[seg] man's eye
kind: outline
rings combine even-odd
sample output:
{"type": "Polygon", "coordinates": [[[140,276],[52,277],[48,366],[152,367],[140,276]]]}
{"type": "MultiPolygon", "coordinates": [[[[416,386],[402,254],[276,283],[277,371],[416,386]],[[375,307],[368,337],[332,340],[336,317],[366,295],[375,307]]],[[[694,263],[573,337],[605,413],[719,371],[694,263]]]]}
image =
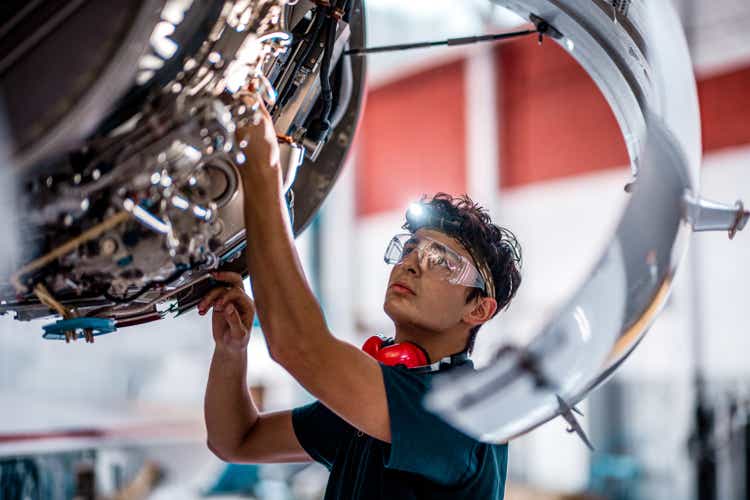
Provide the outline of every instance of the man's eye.
{"type": "Polygon", "coordinates": [[[430,256],[429,262],[431,265],[438,266],[443,266],[447,267],[447,262],[444,255],[442,255],[438,253],[432,253],[430,256]]]}
{"type": "Polygon", "coordinates": [[[403,247],[402,252],[402,257],[404,257],[410,254],[416,247],[416,245],[412,243],[408,243],[403,247]]]}
{"type": "Polygon", "coordinates": [[[433,245],[431,249],[431,253],[437,257],[442,258],[440,259],[445,259],[447,255],[447,252],[445,248],[441,246],[437,245],[433,245]]]}

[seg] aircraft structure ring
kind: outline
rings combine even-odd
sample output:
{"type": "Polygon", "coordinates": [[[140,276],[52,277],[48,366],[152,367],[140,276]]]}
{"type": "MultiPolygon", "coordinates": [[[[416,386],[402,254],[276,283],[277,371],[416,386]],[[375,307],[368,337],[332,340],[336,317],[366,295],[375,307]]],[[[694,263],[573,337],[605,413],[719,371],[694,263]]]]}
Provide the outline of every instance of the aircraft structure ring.
{"type": "Polygon", "coordinates": [[[699,196],[699,168],[701,160],[701,131],[696,85],[687,45],[678,17],[670,2],[582,0],[509,0],[496,2],[529,20],[542,19],[554,28],[555,39],[586,70],[602,92],[613,111],[625,139],[634,176],[630,197],[612,238],[586,280],[555,316],[527,345],[501,347],[492,363],[482,370],[462,372],[438,381],[426,400],[427,406],[466,433],[487,441],[503,442],[521,435],[559,415],[570,417],[572,407],[611,375],[640,342],[669,297],[677,268],[685,255],[691,230],[729,229],[725,221],[740,218],[746,222],[749,213],[702,201],[699,196]]]}

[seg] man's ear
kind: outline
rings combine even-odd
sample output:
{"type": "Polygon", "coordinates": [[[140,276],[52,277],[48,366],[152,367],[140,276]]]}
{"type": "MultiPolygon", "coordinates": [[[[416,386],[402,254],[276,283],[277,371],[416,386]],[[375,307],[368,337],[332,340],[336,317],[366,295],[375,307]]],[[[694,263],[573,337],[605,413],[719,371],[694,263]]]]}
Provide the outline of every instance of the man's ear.
{"type": "Polygon", "coordinates": [[[492,318],[497,308],[497,303],[495,299],[488,297],[479,297],[473,301],[473,305],[469,311],[464,314],[463,321],[474,326],[485,323],[492,318]]]}

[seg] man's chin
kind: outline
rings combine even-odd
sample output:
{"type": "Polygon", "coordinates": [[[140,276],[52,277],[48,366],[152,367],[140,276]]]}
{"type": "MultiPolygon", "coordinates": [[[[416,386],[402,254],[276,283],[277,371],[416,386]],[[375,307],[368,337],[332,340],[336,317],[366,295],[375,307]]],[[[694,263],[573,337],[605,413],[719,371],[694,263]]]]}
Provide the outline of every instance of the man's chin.
{"type": "Polygon", "coordinates": [[[383,309],[387,316],[397,323],[405,321],[410,322],[409,320],[414,316],[413,306],[405,301],[399,299],[399,297],[387,296],[384,303],[383,309]]]}

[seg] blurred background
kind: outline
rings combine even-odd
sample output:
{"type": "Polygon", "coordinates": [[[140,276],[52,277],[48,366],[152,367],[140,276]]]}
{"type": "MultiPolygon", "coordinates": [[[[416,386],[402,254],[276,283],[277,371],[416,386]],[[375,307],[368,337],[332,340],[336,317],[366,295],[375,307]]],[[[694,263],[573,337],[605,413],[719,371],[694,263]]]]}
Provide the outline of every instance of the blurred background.
{"type": "MultiPolygon", "coordinates": [[[[392,333],[392,325],[382,309],[388,270],[381,257],[388,239],[401,228],[405,207],[423,194],[464,192],[488,208],[496,222],[515,231],[524,249],[523,284],[511,307],[483,328],[477,340],[476,364],[481,367],[499,344],[532,336],[585,278],[615,226],[627,196],[623,188],[631,180],[625,143],[607,103],[586,73],[557,44],[529,37],[506,43],[370,55],[367,102],[357,141],[343,173],[320,213],[297,241],[308,277],[335,334],[358,345],[370,335],[392,333]]],[[[39,491],[44,498],[111,498],[228,498],[321,499],[328,472],[320,465],[227,466],[206,450],[202,402],[213,347],[209,319],[193,312],[177,318],[122,330],[91,345],[43,341],[41,325],[0,318],[0,491],[39,491]]],[[[731,243],[724,233],[694,234],[687,262],[681,267],[670,302],[636,351],[612,378],[581,404],[584,425],[597,451],[590,453],[559,418],[510,443],[508,499],[741,499],[750,498],[750,329],[745,310],[750,280],[750,235],[741,233],[731,243]]],[[[703,143],[702,194],[709,199],[750,202],[750,94],[750,4],[745,0],[674,0],[683,22],[694,63],[701,109],[703,143]]],[[[367,4],[369,46],[512,30],[523,22],[513,14],[484,2],[371,0],[367,4]]],[[[268,357],[260,330],[251,339],[248,380],[265,410],[288,408],[307,402],[311,397],[268,357]]]]}

